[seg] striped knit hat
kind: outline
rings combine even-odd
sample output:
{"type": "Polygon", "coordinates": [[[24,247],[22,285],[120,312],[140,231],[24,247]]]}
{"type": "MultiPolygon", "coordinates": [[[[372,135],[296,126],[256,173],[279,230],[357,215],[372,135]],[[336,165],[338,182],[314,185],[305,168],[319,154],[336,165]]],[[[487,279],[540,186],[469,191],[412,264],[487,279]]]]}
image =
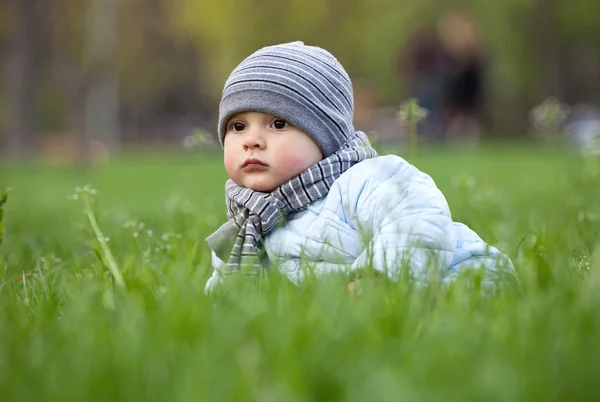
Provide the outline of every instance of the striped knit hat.
{"type": "Polygon", "coordinates": [[[223,144],[227,122],[235,114],[249,111],[262,112],[284,119],[309,135],[319,146],[325,158],[338,150],[354,132],[353,121],[353,91],[350,79],[343,67],[331,53],[319,47],[304,45],[301,41],[262,48],[250,55],[235,68],[225,83],[219,110],[218,135],[222,146],[223,144]]]}

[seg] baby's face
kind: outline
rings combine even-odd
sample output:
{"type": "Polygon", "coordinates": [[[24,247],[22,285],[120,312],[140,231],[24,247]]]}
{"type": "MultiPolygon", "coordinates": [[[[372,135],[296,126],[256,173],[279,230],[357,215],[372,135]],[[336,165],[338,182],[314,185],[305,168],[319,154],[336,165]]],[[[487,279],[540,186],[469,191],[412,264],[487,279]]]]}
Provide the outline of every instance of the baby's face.
{"type": "Polygon", "coordinates": [[[323,155],[316,143],[305,133],[284,120],[267,114],[255,112],[247,112],[235,115],[228,121],[224,141],[224,164],[228,175],[238,185],[260,192],[270,192],[321,160],[323,155]]]}

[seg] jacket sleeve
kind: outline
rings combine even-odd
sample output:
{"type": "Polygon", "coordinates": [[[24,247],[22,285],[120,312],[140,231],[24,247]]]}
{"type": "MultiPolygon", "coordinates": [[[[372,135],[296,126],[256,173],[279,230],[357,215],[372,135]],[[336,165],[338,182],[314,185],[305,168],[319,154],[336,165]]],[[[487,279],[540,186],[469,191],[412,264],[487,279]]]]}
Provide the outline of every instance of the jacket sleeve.
{"type": "Polygon", "coordinates": [[[356,197],[354,202],[345,205],[354,205],[355,211],[349,211],[364,238],[365,248],[352,265],[353,270],[370,266],[379,271],[387,273],[390,278],[394,278],[403,266],[408,267],[410,274],[421,280],[427,273],[426,268],[446,269],[452,261],[456,244],[456,236],[447,201],[432,179],[400,158],[391,159],[391,169],[387,175],[379,173],[360,178],[349,178],[359,190],[356,194],[348,194],[349,198],[356,197]]]}

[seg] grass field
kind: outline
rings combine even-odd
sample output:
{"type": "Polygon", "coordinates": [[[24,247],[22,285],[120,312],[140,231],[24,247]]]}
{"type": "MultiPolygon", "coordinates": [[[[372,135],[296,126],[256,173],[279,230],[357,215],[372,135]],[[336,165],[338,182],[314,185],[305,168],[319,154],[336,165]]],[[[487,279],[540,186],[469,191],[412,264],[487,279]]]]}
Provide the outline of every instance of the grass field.
{"type": "Polygon", "coordinates": [[[258,287],[241,283],[210,299],[202,289],[211,270],[205,238],[224,221],[223,183],[226,178],[219,155],[132,155],[114,159],[109,165],[86,170],[29,163],[0,164],[0,186],[12,186],[4,213],[5,233],[0,249],[0,401],[247,401],[466,401],[561,401],[600,400],[600,169],[594,163],[575,157],[519,147],[497,146],[475,151],[430,150],[410,161],[432,176],[447,197],[455,220],[465,223],[513,258],[521,283],[482,297],[476,278],[464,277],[448,288],[416,289],[405,283],[365,282],[363,294],[349,298],[342,278],[334,277],[296,289],[275,275],[258,287]],[[97,190],[89,210],[83,198],[69,199],[77,187],[88,185],[97,190]],[[90,227],[89,214],[96,218],[101,236],[90,227]]]}

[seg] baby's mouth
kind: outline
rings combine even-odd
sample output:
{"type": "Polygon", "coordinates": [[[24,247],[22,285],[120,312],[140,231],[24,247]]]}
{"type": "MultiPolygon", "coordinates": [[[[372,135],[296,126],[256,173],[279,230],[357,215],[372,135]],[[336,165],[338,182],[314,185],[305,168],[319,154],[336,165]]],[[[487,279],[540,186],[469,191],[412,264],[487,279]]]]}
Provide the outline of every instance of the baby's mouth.
{"type": "Polygon", "coordinates": [[[241,167],[244,168],[263,167],[269,166],[268,165],[258,159],[253,158],[249,158],[243,163],[241,167]]]}

